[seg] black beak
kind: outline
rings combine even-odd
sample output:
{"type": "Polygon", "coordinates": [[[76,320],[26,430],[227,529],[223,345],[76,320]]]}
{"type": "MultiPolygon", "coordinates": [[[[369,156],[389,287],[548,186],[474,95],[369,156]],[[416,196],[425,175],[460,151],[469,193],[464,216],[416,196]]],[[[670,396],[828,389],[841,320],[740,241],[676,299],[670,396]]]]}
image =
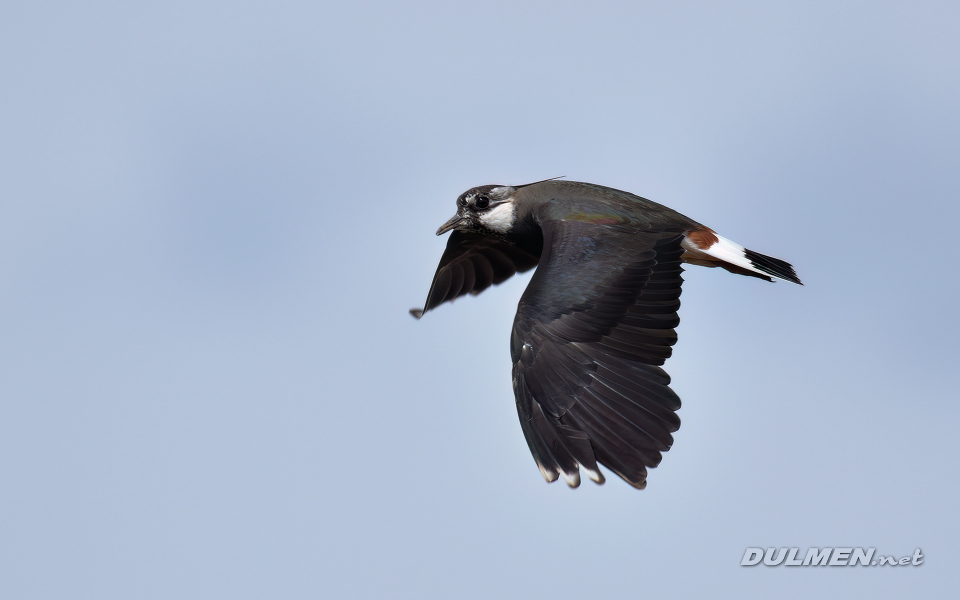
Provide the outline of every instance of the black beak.
{"type": "Polygon", "coordinates": [[[457,214],[445,223],[437,230],[436,235],[441,235],[451,230],[456,229],[463,223],[467,221],[466,217],[457,214]]]}

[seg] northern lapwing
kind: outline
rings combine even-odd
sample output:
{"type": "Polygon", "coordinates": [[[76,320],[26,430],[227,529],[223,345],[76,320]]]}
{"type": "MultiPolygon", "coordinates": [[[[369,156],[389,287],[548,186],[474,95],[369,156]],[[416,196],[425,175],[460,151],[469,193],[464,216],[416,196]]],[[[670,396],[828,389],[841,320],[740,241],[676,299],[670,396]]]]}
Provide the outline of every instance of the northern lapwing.
{"type": "Polygon", "coordinates": [[[572,488],[580,484],[580,467],[599,485],[605,481],[597,463],[602,464],[636,488],[646,487],[647,469],[658,465],[679,427],[680,398],[669,388],[670,378],[661,367],[675,345],[683,262],[773,281],[779,279],[801,284],[790,263],[749,250],[674,210],[629,193],[589,183],[551,180],[518,186],[488,185],[472,188],[457,198],[457,214],[438,229],[437,236],[452,230],[423,308],[410,311],[416,317],[464,294],[477,294],[519,272],[538,267],[520,300],[511,335],[514,392],[523,434],[541,472],[549,483],[562,476],[572,488]]]}

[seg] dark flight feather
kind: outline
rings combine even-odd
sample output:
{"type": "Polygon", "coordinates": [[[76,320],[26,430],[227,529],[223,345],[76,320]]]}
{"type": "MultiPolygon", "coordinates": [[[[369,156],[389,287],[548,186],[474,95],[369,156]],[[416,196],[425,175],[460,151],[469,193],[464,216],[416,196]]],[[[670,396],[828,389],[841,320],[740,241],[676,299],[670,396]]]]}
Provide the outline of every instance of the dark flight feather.
{"type": "Polygon", "coordinates": [[[411,309],[410,313],[419,318],[426,312],[445,302],[469,293],[475,295],[492,285],[501,283],[518,272],[524,272],[537,265],[539,257],[526,249],[502,239],[473,232],[452,231],[429,292],[423,309],[411,309]]]}
{"type": "Polygon", "coordinates": [[[594,458],[637,487],[645,486],[646,468],[656,466],[673,441],[671,434],[679,428],[679,398],[668,388],[669,378],[658,366],[669,356],[676,337],[674,330],[679,306],[681,236],[674,233],[635,232],[634,236],[613,235],[603,226],[570,221],[557,223],[546,234],[541,264],[521,300],[513,331],[514,385],[524,434],[543,473],[563,473],[569,481],[578,477],[570,462],[585,465],[594,458]],[[600,271],[577,261],[585,246],[602,255],[605,268],[600,271]],[[574,439],[589,438],[592,457],[574,439]],[[583,282],[575,288],[569,288],[573,281],[583,282]],[[660,325],[650,328],[650,320],[660,325]]]}

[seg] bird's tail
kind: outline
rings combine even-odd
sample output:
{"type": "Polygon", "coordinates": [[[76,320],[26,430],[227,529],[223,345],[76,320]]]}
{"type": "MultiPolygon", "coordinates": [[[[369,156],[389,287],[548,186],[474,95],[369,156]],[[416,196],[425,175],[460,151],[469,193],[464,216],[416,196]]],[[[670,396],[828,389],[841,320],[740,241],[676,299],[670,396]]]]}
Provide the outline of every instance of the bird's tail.
{"type": "Polygon", "coordinates": [[[733,241],[718,235],[708,228],[686,232],[682,245],[685,251],[682,257],[684,262],[709,267],[720,267],[738,274],[756,277],[770,281],[776,278],[803,285],[792,266],[788,262],[747,249],[733,241]]]}

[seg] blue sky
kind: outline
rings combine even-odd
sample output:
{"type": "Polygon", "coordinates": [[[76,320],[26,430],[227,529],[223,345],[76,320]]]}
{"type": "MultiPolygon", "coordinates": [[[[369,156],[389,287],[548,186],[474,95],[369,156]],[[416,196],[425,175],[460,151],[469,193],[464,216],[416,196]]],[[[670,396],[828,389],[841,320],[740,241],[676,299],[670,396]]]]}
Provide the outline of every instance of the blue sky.
{"type": "Polygon", "coordinates": [[[4,8],[0,36],[0,595],[12,598],[491,598],[531,598],[737,595],[943,597],[956,588],[958,370],[955,249],[960,181],[960,8],[950,2],[510,3],[36,3],[4,8]],[[507,336],[526,275],[413,320],[406,310],[422,305],[445,240],[432,234],[453,212],[456,195],[477,184],[520,184],[558,175],[624,189],[673,207],[749,248],[792,261],[806,285],[773,284],[691,266],[686,273],[678,345],[666,366],[684,403],[675,444],[642,493],[614,478],[573,491],[544,483],[523,441],[512,397],[507,336]],[[884,555],[926,554],[924,566],[895,568],[739,567],[746,547],[874,547],[884,555]]]}

